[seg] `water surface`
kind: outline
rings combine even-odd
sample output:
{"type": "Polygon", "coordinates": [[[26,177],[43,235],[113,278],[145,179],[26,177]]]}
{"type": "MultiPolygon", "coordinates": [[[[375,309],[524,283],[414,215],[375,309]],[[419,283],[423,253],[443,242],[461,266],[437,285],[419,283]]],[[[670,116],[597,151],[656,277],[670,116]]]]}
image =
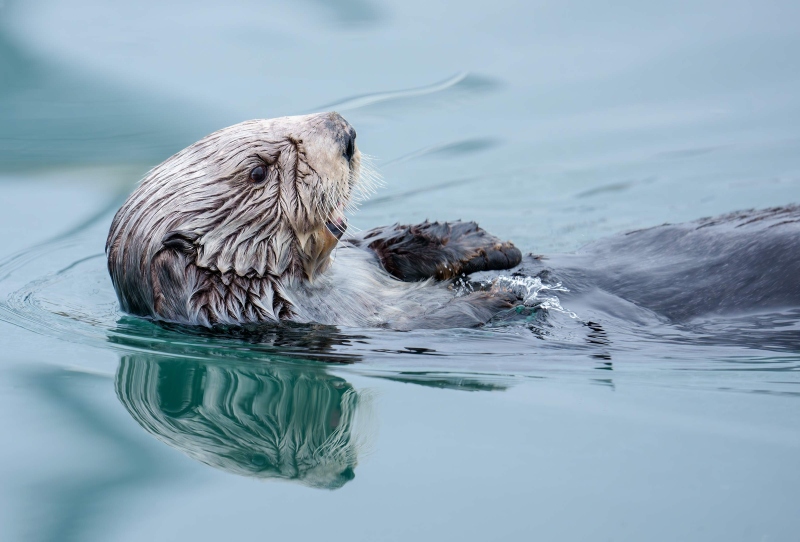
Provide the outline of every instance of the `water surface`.
{"type": "Polygon", "coordinates": [[[795,540],[800,529],[800,363],[798,314],[792,311],[695,321],[685,325],[614,318],[559,291],[540,291],[539,300],[556,299],[563,310],[539,309],[522,324],[471,330],[396,332],[299,326],[265,330],[258,336],[218,336],[158,326],[120,313],[105,268],[103,245],[112,214],[146,170],[207,133],[240,120],[336,109],[356,127],[361,150],[373,156],[387,184],[352,220],[361,229],[397,221],[468,219],[534,253],[567,252],[616,232],[800,200],[800,8],[793,2],[704,1],[643,5],[637,2],[453,3],[350,1],[117,3],[7,0],[0,7],[0,348],[0,416],[6,436],[0,449],[0,540],[215,540],[247,537],[352,540],[795,540]]]}

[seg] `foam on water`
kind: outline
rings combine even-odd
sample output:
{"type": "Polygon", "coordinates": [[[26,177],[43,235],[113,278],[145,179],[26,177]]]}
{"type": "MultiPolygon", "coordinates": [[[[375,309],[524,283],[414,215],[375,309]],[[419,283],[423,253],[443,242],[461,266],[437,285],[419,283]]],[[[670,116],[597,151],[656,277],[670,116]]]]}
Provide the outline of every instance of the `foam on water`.
{"type": "Polygon", "coordinates": [[[578,315],[573,312],[562,307],[559,298],[551,293],[560,292],[570,292],[560,281],[551,285],[543,282],[540,277],[522,276],[501,276],[483,283],[484,289],[500,292],[505,291],[511,292],[521,299],[523,306],[562,313],[574,319],[578,319],[578,315]]]}

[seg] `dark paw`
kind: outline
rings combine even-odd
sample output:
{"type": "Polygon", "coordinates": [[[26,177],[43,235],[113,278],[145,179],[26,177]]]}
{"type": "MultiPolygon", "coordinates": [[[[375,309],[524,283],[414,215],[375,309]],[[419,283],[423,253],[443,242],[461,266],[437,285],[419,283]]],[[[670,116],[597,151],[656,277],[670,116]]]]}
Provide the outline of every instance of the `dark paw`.
{"type": "Polygon", "coordinates": [[[447,235],[442,237],[442,248],[448,257],[447,265],[438,267],[436,271],[436,278],[440,280],[450,279],[463,274],[470,274],[483,271],[503,270],[513,268],[521,262],[522,254],[512,243],[503,241],[482,229],[475,222],[455,222],[441,225],[437,223],[432,224],[439,229],[443,226],[447,228],[447,235]]]}
{"type": "Polygon", "coordinates": [[[484,271],[504,270],[513,268],[520,264],[522,257],[520,250],[515,247],[512,243],[507,242],[505,243],[499,243],[487,249],[481,249],[471,258],[463,263],[461,269],[461,273],[468,275],[474,273],[484,271]]]}
{"type": "Polygon", "coordinates": [[[369,231],[363,237],[369,248],[375,252],[385,269],[394,276],[405,281],[417,281],[432,278],[447,280],[461,275],[484,271],[509,269],[521,263],[522,253],[510,242],[504,242],[488,233],[473,222],[426,223],[410,226],[396,225],[369,231]]]}

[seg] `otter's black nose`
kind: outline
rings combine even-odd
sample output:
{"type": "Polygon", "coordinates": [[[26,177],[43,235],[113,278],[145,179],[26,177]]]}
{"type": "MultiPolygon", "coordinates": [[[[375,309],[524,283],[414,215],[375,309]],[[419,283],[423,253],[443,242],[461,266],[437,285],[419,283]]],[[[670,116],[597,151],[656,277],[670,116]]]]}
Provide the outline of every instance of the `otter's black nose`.
{"type": "Polygon", "coordinates": [[[344,156],[348,162],[351,160],[355,152],[355,144],[356,132],[352,127],[348,125],[343,138],[344,150],[344,156]]]}
{"type": "Polygon", "coordinates": [[[354,479],[355,475],[354,470],[352,467],[347,467],[346,469],[341,472],[341,476],[344,480],[349,481],[353,479],[354,479]]]}
{"type": "Polygon", "coordinates": [[[356,151],[355,143],[356,135],[356,131],[342,116],[335,112],[325,113],[325,122],[327,127],[334,135],[341,146],[343,156],[348,162],[351,161],[356,151]]]}

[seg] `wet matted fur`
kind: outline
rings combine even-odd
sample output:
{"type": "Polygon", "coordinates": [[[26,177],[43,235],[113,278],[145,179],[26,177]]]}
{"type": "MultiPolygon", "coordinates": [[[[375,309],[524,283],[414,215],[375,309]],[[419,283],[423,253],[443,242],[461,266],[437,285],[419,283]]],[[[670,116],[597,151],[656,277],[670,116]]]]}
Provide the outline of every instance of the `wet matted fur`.
{"type": "Polygon", "coordinates": [[[500,310],[510,307],[510,297],[482,292],[457,298],[446,280],[461,273],[514,267],[522,257],[512,244],[502,242],[471,223],[427,223],[412,227],[398,226],[371,231],[361,238],[339,239],[346,227],[344,212],[364,189],[361,154],[356,145],[354,130],[337,112],[244,122],[213,133],[165,161],[150,172],[115,215],[107,242],[108,268],[123,311],[159,320],[190,325],[245,324],[286,320],[350,326],[381,326],[401,329],[475,326],[485,322],[500,310]],[[337,246],[335,265],[330,254],[337,246]]]}

